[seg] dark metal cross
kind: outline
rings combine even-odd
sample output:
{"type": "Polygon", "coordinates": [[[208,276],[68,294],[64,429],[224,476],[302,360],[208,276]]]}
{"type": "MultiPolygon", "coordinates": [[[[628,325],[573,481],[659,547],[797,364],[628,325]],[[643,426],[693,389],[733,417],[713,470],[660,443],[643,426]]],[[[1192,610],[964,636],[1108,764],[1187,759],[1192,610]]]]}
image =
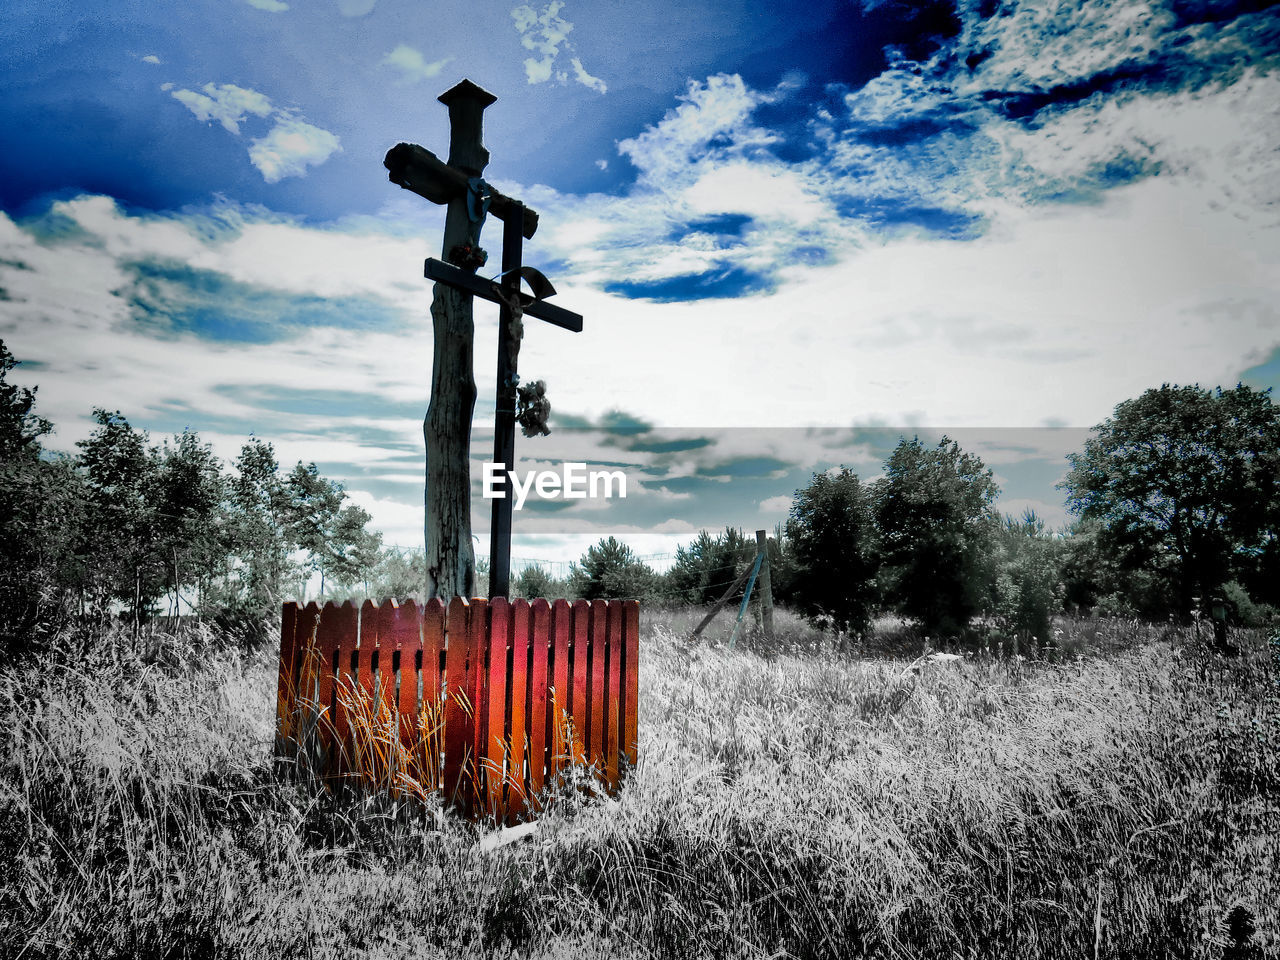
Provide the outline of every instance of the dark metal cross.
{"type": "MultiPolygon", "coordinates": [[[[442,260],[426,259],[424,276],[464,295],[469,306],[472,295],[500,304],[494,449],[493,463],[503,466],[498,492],[503,495],[493,499],[490,547],[490,596],[507,596],[510,582],[510,545],[513,501],[508,479],[513,467],[518,382],[517,367],[521,317],[527,315],[578,333],[583,329],[583,317],[545,301],[556,291],[538,271],[522,265],[523,239],[531,239],[538,226],[538,214],[521,203],[494,190],[479,177],[489,158],[481,140],[482,112],[497,98],[465,79],[437,99],[449,108],[451,133],[450,162],[446,164],[421,146],[402,143],[391,149],[383,160],[393,182],[437,204],[448,204],[442,260]],[[501,274],[491,282],[474,273],[485,261],[477,240],[487,210],[497,215],[504,223],[501,274]],[[523,278],[530,286],[532,297],[519,289],[523,278]]],[[[437,400],[436,392],[450,387],[433,373],[433,406],[437,400]]],[[[429,480],[426,500],[430,515],[432,493],[429,480]]],[[[428,515],[427,530],[433,528],[428,515]]]]}

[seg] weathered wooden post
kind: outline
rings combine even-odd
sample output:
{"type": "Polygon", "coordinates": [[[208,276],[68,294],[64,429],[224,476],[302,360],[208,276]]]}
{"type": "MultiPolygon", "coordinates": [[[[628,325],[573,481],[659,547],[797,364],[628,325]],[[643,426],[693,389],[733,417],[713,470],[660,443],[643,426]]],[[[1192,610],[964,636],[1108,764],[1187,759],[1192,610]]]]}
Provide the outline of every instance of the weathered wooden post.
{"type": "MultiPolygon", "coordinates": [[[[507,475],[514,465],[514,432],[518,378],[516,364],[523,314],[575,331],[582,331],[582,316],[543,302],[556,291],[538,271],[521,265],[522,238],[532,238],[539,220],[536,212],[491,188],[480,176],[490,157],[482,142],[482,113],[497,98],[465,79],[437,98],[449,108],[451,134],[448,164],[420,146],[402,143],[391,149],[384,160],[391,181],[437,204],[448,204],[441,261],[427,258],[424,275],[436,282],[433,291],[434,352],[430,401],[423,428],[427,451],[424,532],[427,574],[426,595],[446,600],[474,593],[475,565],[471,543],[469,451],[471,422],[476,396],[473,366],[473,296],[501,303],[494,461],[503,464],[502,493],[506,493],[507,475]],[[503,267],[498,283],[474,276],[488,258],[479,245],[480,230],[489,209],[504,220],[503,267]],[[532,298],[519,290],[522,278],[530,283],[532,298]]],[[[491,542],[490,596],[505,596],[508,591],[512,497],[495,498],[491,542]]]]}
{"type": "Polygon", "coordinates": [[[766,638],[772,640],[774,636],[773,601],[771,586],[771,574],[766,530],[756,530],[757,551],[763,558],[759,574],[760,586],[760,599],[763,631],[766,638]]]}

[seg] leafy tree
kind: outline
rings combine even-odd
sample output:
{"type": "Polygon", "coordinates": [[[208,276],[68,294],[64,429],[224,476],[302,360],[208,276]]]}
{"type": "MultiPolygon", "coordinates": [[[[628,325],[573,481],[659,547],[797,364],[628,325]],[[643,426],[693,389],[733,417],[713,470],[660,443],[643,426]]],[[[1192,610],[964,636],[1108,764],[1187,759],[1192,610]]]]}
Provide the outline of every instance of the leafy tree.
{"type": "Polygon", "coordinates": [[[688,547],[677,546],[675,563],[665,576],[668,595],[695,604],[713,603],[722,597],[727,587],[737,578],[745,564],[752,562],[756,552],[754,539],[749,541],[741,530],[729,527],[722,533],[714,537],[704,529],[688,547]]]}
{"type": "Polygon", "coordinates": [[[515,595],[528,599],[561,597],[567,594],[568,586],[565,582],[553,577],[540,567],[533,563],[524,567],[514,580],[513,586],[515,595]]]}
{"type": "Polygon", "coordinates": [[[1195,597],[1207,598],[1235,577],[1246,581],[1280,554],[1280,412],[1271,401],[1270,390],[1256,391],[1241,384],[1227,391],[1165,385],[1117,405],[1114,415],[1096,427],[1083,452],[1070,454],[1071,469],[1061,486],[1068,491],[1068,507],[1083,517],[1100,523],[1099,544],[1128,571],[1142,571],[1164,586],[1172,608],[1185,616],[1192,612],[1195,597]]]}
{"type": "Polygon", "coordinates": [[[9,374],[19,363],[0,340],[0,652],[10,655],[27,650],[41,634],[55,630],[72,611],[73,598],[82,582],[85,567],[76,554],[82,533],[86,494],[84,482],[67,457],[42,457],[40,439],[53,429],[49,421],[34,414],[35,391],[9,383],[9,374]]]}
{"type": "Polygon", "coordinates": [[[370,581],[377,563],[381,546],[381,534],[369,531],[366,525],[373,519],[362,507],[352,504],[344,507],[339,513],[333,525],[332,537],[327,547],[327,568],[337,582],[343,585],[362,584],[367,595],[370,581]]]}
{"type": "Polygon", "coordinates": [[[92,568],[96,573],[98,602],[121,600],[129,605],[136,628],[165,589],[166,568],[158,546],[156,495],[160,459],[148,446],[148,433],[136,431],[122,414],[95,407],[92,418],[98,424],[87,440],[77,442],[81,452],[77,462],[85,474],[89,492],[88,536],[81,550],[92,559],[92,568]]]}
{"type": "Polygon", "coordinates": [[[992,475],[977,456],[962,452],[958,444],[944,436],[935,448],[926,448],[917,438],[901,441],[886,461],[884,478],[875,484],[875,511],[881,540],[884,595],[900,613],[917,621],[928,633],[955,634],[966,628],[971,618],[991,602],[994,574],[989,561],[990,546],[997,522],[992,506],[999,492],[992,475]]]}
{"type": "Polygon", "coordinates": [[[578,563],[571,566],[568,589],[575,596],[590,600],[600,598],[640,598],[650,593],[655,587],[656,574],[646,565],[636,559],[630,547],[611,536],[590,547],[578,563]]]}
{"type": "Polygon", "coordinates": [[[39,438],[49,433],[52,428],[51,422],[33,413],[36,388],[25,388],[9,382],[9,375],[19,363],[0,338],[0,463],[7,463],[19,460],[33,460],[39,456],[40,448],[39,438]]]}
{"type": "Polygon", "coordinates": [[[227,520],[224,505],[226,486],[220,462],[208,444],[202,444],[196,432],[186,429],[158,452],[159,463],[153,494],[156,519],[156,544],[165,564],[166,588],[171,593],[171,611],[177,614],[180,592],[184,586],[197,585],[203,592],[225,552],[225,528],[227,520]]]}
{"type": "Polygon", "coordinates": [[[1036,639],[1045,643],[1050,635],[1052,614],[1060,608],[1062,589],[1059,573],[1059,544],[1046,531],[1044,522],[1028,509],[1019,520],[1008,516],[995,536],[996,574],[994,612],[997,622],[1005,631],[1025,639],[1036,639]]]}
{"type": "Polygon", "coordinates": [[[785,528],[793,572],[787,598],[811,619],[828,619],[839,632],[865,632],[877,606],[877,580],[878,560],[872,503],[868,489],[850,469],[841,467],[838,473],[815,473],[810,485],[796,492],[785,528]]]}
{"type": "Polygon", "coordinates": [[[426,580],[425,567],[425,553],[421,550],[406,550],[388,548],[381,551],[372,578],[372,591],[370,595],[379,598],[393,598],[400,600],[421,598],[426,580]]]}
{"type": "Polygon", "coordinates": [[[237,473],[231,482],[234,551],[244,563],[242,575],[248,605],[253,609],[266,610],[278,602],[289,567],[288,558],[290,543],[288,532],[291,515],[288,490],[278,474],[279,467],[271,444],[252,438],[243,446],[235,464],[237,473]]]}
{"type": "Polygon", "coordinates": [[[346,572],[337,551],[336,528],[346,494],[340,485],[321,476],[315,463],[304,465],[300,460],[286,480],[288,526],[290,543],[309,553],[308,568],[321,574],[320,593],[325,594],[325,577],[332,572],[346,572]]]}

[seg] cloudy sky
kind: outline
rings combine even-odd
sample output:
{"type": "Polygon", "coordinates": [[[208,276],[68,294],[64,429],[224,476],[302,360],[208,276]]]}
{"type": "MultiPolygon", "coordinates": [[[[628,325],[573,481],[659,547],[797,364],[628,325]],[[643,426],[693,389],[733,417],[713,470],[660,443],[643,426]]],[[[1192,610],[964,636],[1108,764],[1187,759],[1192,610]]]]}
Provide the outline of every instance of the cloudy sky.
{"type": "MultiPolygon", "coordinates": [[[[86,5],[9,0],[0,11],[0,331],[66,451],[87,434],[93,406],[118,409],[156,440],[189,426],[230,460],[250,434],[272,442],[285,469],[302,459],[343,482],[393,544],[420,543],[424,415],[431,359],[430,285],[422,279],[422,258],[439,255],[444,210],[388,182],[382,156],[401,140],[447,155],[448,113],[434,98],[465,76],[499,97],[485,113],[486,179],[542,215],[524,258],[556,282],[558,303],[586,317],[580,335],[529,320],[520,362],[523,378],[547,380],[554,435],[516,443],[522,471],[575,460],[627,470],[628,500],[531,503],[515,517],[516,554],[566,560],[605,532],[624,536],[643,554],[665,553],[700,529],[773,527],[812,472],[844,463],[871,478],[900,435],[956,438],[994,469],[1010,513],[1029,506],[1061,523],[1063,458],[1120,402],[1162,383],[1280,385],[1280,14],[1264,0],[1133,2],[814,0],[808,3],[412,2],[405,0],[187,0],[179,6],[115,0],[86,5]]],[[[488,503],[479,498],[479,463],[490,451],[497,308],[477,303],[476,529],[487,549],[488,503]]],[[[492,217],[481,239],[498,261],[501,227],[492,217]]]]}

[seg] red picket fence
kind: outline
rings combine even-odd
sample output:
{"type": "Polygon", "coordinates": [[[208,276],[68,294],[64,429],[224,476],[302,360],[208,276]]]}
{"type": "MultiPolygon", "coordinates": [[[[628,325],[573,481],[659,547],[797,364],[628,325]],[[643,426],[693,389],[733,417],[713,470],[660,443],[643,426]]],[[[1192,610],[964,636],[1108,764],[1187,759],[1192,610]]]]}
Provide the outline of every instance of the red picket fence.
{"type": "Polygon", "coordinates": [[[469,814],[509,822],[539,810],[543,791],[576,767],[589,767],[610,793],[617,790],[627,766],[635,764],[638,684],[638,601],[462,600],[449,602],[363,604],[283,605],[277,752],[295,751],[326,777],[358,776],[400,792],[437,792],[469,814]]]}

